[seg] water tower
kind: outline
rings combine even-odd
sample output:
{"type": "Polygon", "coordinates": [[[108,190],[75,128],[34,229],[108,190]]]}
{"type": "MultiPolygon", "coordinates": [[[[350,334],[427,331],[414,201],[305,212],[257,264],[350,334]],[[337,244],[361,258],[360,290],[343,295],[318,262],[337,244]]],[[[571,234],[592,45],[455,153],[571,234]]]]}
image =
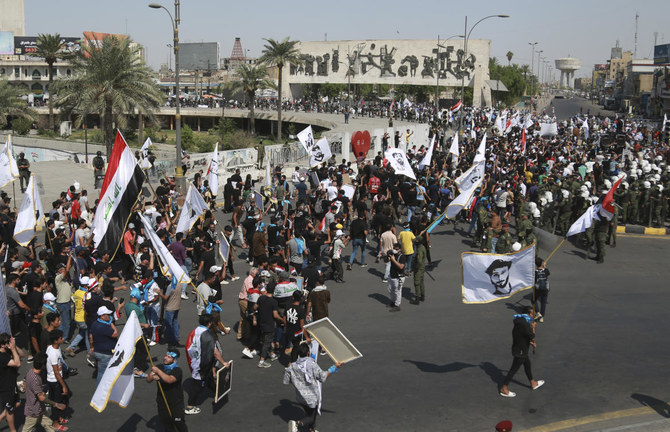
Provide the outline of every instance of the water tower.
{"type": "Polygon", "coordinates": [[[561,70],[560,83],[560,88],[566,87],[569,88],[573,88],[574,84],[574,71],[581,69],[581,60],[574,58],[562,58],[560,59],[556,59],[555,62],[556,69],[561,70]]]}

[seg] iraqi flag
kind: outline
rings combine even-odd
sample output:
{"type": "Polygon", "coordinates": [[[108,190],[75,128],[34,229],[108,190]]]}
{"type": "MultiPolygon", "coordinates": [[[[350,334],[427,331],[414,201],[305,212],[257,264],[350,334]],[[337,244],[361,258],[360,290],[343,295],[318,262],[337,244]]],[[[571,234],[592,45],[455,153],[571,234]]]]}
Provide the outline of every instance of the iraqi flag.
{"type": "Polygon", "coordinates": [[[186,355],[189,367],[191,371],[192,378],[199,380],[201,378],[200,371],[201,349],[201,344],[200,337],[207,329],[202,326],[199,326],[191,331],[187,339],[185,346],[186,355]]]}
{"type": "Polygon", "coordinates": [[[525,127],[522,131],[521,146],[521,154],[524,155],[525,155],[526,149],[526,144],[527,140],[526,135],[526,130],[525,127]]]}
{"type": "Polygon", "coordinates": [[[450,108],[450,113],[455,113],[459,111],[461,109],[462,105],[462,100],[459,100],[455,105],[450,108]]]}
{"type": "Polygon", "coordinates": [[[613,185],[604,197],[601,206],[599,210],[600,215],[604,217],[608,220],[612,220],[614,216],[615,212],[613,196],[618,187],[626,176],[622,175],[613,185]]]}
{"type": "Polygon", "coordinates": [[[114,256],[121,242],[126,225],[130,217],[132,210],[140,195],[143,182],[145,177],[134,156],[120,132],[117,133],[100,195],[100,201],[96,211],[93,226],[94,244],[97,249],[108,251],[114,256]]]}

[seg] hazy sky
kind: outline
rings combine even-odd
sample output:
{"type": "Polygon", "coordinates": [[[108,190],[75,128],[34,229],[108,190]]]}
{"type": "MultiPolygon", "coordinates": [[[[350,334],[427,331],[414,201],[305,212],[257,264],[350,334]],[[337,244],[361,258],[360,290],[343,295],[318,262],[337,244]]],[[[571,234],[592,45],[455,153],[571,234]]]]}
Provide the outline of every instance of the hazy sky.
{"type": "MultiPolygon", "coordinates": [[[[667,24],[670,13],[670,0],[640,0],[636,2],[619,0],[490,1],[486,0],[457,2],[444,0],[402,1],[390,0],[385,2],[340,0],[331,2],[287,0],[279,1],[261,1],[181,0],[180,38],[182,42],[220,42],[221,57],[230,57],[235,37],[240,37],[244,48],[250,57],[260,56],[264,38],[282,39],[287,36],[293,39],[310,41],[331,40],[380,39],[431,39],[444,38],[463,33],[465,15],[470,26],[483,17],[493,14],[508,14],[508,19],[493,18],[480,23],[471,34],[471,38],[492,39],[492,54],[505,64],[507,51],[514,52],[513,63],[530,64],[531,50],[528,42],[538,42],[536,50],[543,50],[542,56],[550,60],[569,56],[581,59],[583,67],[575,76],[589,76],[594,63],[605,63],[617,41],[624,50],[634,51],[635,13],[639,13],[637,58],[653,57],[654,31],[659,43],[670,43],[670,28],[667,24]]],[[[152,0],[77,1],[71,0],[25,0],[26,35],[58,32],[63,36],[79,36],[86,30],[113,33],[126,33],[146,48],[148,61],[154,68],[167,61],[172,34],[167,13],[146,7],[152,0]]],[[[175,2],[169,0],[157,1],[173,11],[175,2]]]]}

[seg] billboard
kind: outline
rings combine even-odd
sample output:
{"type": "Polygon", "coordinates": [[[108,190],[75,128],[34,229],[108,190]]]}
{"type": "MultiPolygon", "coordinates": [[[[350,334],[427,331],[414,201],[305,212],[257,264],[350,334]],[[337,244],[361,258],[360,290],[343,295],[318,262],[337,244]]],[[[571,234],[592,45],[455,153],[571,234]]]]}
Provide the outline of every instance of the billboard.
{"type": "MultiPolygon", "coordinates": [[[[14,36],[14,55],[34,55],[37,51],[37,36],[14,36]]],[[[81,38],[71,37],[62,37],[61,42],[64,46],[61,52],[68,52],[73,53],[81,50],[81,38]]]]}
{"type": "Polygon", "coordinates": [[[0,31],[0,55],[14,55],[14,37],[13,32],[0,31]]]}
{"type": "Polygon", "coordinates": [[[87,44],[90,42],[94,47],[100,47],[103,40],[107,37],[115,37],[120,38],[129,37],[126,35],[114,34],[106,33],[102,33],[90,31],[84,31],[83,33],[84,39],[84,43],[87,44]]]}
{"type": "Polygon", "coordinates": [[[201,43],[179,43],[179,50],[180,70],[218,70],[219,54],[219,42],[203,42],[201,43]]]}
{"type": "Polygon", "coordinates": [[[654,64],[670,64],[670,44],[666,44],[662,45],[656,45],[654,48],[654,64]]]}

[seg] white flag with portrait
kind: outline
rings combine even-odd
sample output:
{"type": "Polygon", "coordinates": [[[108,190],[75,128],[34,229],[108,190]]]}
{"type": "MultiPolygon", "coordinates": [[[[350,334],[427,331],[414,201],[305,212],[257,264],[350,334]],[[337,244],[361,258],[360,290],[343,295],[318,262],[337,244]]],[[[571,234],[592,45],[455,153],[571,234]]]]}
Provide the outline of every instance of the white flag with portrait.
{"type": "Polygon", "coordinates": [[[325,137],[320,139],[317,143],[313,145],[311,149],[308,153],[310,156],[310,167],[315,167],[327,161],[332,157],[332,153],[328,142],[325,137]]]}
{"type": "Polygon", "coordinates": [[[44,212],[41,201],[38,189],[35,183],[34,175],[31,175],[29,182],[25,191],[24,196],[18,214],[14,230],[14,239],[22,246],[26,247],[35,236],[36,226],[44,216],[44,212]]]}
{"type": "Polygon", "coordinates": [[[219,167],[218,162],[218,143],[217,141],[212,157],[207,175],[209,185],[212,195],[216,196],[218,193],[218,171],[219,167]]]}
{"type": "Polygon", "coordinates": [[[481,184],[484,178],[485,172],[485,164],[481,162],[475,164],[468,170],[456,179],[456,183],[461,193],[448,205],[446,212],[446,217],[452,219],[457,216],[460,211],[469,203],[476,190],[481,184]]]}
{"type": "Polygon", "coordinates": [[[533,287],[535,274],[535,244],[514,253],[504,254],[493,254],[469,252],[462,253],[462,294],[464,303],[487,303],[510,297],[515,293],[533,287]]]}
{"type": "Polygon", "coordinates": [[[142,169],[147,169],[151,168],[151,163],[148,159],[148,154],[149,148],[152,144],[152,140],[148,137],[141,148],[140,158],[140,162],[139,164],[142,169]]]}
{"type": "Polygon", "coordinates": [[[187,272],[184,271],[153,229],[151,222],[148,221],[144,215],[139,214],[142,223],[144,227],[145,233],[160,260],[162,266],[161,270],[163,274],[167,276],[168,271],[172,277],[176,278],[177,282],[187,284],[191,282],[191,280],[187,272]]]}
{"type": "Polygon", "coordinates": [[[176,232],[184,232],[189,231],[195,222],[208,208],[208,207],[204,200],[192,183],[190,185],[182,207],[180,217],[177,224],[176,232]]]}
{"type": "Polygon", "coordinates": [[[415,180],[416,180],[413,170],[408,160],[404,151],[400,149],[390,148],[386,150],[384,157],[388,160],[389,165],[394,169],[396,175],[404,175],[415,180]]]}
{"type": "Polygon", "coordinates": [[[133,359],[137,343],[142,336],[142,330],[135,311],[132,311],[115,346],[112,356],[102,378],[99,383],[91,400],[90,404],[96,411],[101,412],[105,409],[109,401],[114,402],[125,409],[130,403],[134,390],[134,364],[133,359]]]}
{"type": "Polygon", "coordinates": [[[314,137],[311,125],[303,130],[297,134],[298,139],[305,149],[307,154],[311,154],[312,148],[315,144],[314,137]]]}
{"type": "Polygon", "coordinates": [[[6,138],[6,142],[0,154],[0,187],[4,187],[19,176],[17,163],[12,152],[11,141],[11,134],[6,138]]]}

